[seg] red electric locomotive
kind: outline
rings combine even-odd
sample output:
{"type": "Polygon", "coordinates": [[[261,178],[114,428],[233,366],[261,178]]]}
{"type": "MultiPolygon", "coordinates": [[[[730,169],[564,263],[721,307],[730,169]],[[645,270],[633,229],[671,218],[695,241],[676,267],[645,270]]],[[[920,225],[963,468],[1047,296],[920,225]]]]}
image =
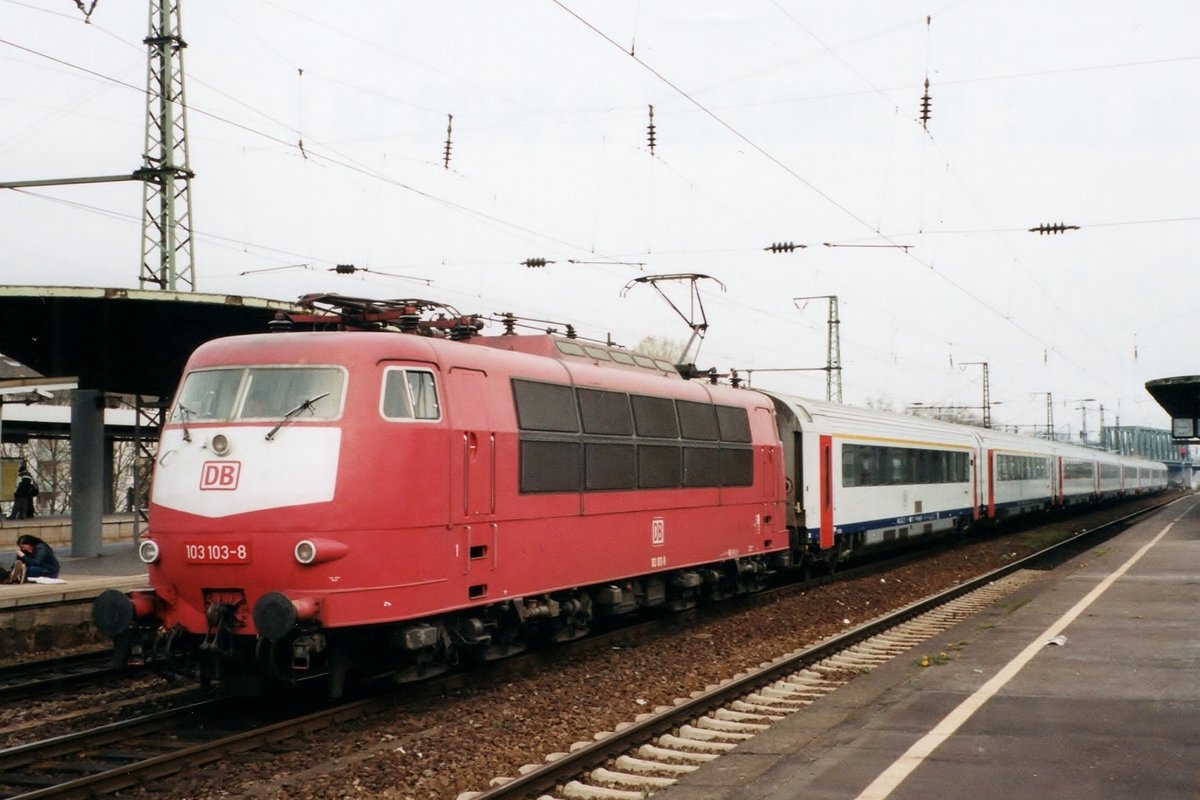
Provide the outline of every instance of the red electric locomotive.
{"type": "MultiPolygon", "coordinates": [[[[96,601],[95,620],[125,658],[135,648],[157,647],[170,656],[198,659],[205,680],[271,677],[286,680],[317,667],[331,672],[333,692],[340,692],[348,669],[415,680],[460,662],[506,655],[540,640],[570,640],[601,619],[653,606],[676,608],[762,587],[775,561],[786,562],[789,549],[781,449],[771,400],[760,393],[683,379],[671,364],[622,350],[551,334],[480,336],[470,318],[420,324],[406,300],[402,327],[420,335],[342,330],[271,333],[214,340],[193,353],[162,431],[150,505],[150,529],[139,548],[153,588],[127,596],[111,590],[96,601]]],[[[381,315],[386,310],[363,301],[360,307],[381,315]]]]}

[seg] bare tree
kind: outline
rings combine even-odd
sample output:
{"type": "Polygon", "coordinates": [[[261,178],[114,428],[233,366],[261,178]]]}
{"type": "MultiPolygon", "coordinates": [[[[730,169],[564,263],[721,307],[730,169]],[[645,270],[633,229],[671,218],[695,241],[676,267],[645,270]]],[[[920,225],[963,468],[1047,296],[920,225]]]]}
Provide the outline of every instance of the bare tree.
{"type": "Polygon", "coordinates": [[[676,364],[682,355],[685,346],[684,342],[670,339],[666,337],[646,336],[632,349],[638,353],[668,361],[676,364]]]}
{"type": "Polygon", "coordinates": [[[891,412],[895,411],[895,407],[893,399],[888,395],[880,395],[870,396],[866,398],[865,403],[866,407],[871,409],[891,412]]]}

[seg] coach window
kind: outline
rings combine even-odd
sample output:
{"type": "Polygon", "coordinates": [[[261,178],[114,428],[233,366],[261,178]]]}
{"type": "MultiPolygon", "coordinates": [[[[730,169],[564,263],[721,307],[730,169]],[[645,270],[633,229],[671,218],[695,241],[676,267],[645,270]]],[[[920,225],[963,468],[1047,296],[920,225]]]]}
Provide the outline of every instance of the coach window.
{"type": "Polygon", "coordinates": [[[440,408],[433,374],[428,370],[389,368],[384,373],[383,396],[381,410],[384,417],[391,420],[404,419],[435,420],[440,419],[440,408]]]}

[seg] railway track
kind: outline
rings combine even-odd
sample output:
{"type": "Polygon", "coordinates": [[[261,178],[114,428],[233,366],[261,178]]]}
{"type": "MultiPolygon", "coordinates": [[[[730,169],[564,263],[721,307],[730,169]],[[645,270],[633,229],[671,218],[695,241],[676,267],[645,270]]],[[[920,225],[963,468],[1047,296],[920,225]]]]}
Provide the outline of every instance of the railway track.
{"type": "Polygon", "coordinates": [[[277,721],[246,716],[244,704],[233,698],[214,698],[165,711],[0,751],[0,798],[30,800],[37,798],[84,798],[116,792],[186,770],[202,767],[230,754],[260,747],[303,731],[309,731],[357,715],[366,701],[277,721]]]}
{"type": "Polygon", "coordinates": [[[105,649],[35,661],[11,664],[0,668],[0,702],[6,702],[15,697],[42,696],[47,693],[69,689],[117,677],[123,672],[113,669],[111,649],[105,649]]]}
{"type": "Polygon", "coordinates": [[[849,681],[852,677],[905,653],[987,607],[1032,580],[1033,571],[1071,556],[1085,542],[1116,534],[1134,520],[1160,508],[1166,503],[1143,509],[1060,542],[1006,566],[805,649],[786,654],[768,663],[618,726],[614,730],[597,732],[590,742],[576,742],[568,751],[548,754],[543,763],[521,766],[517,775],[495,778],[489,790],[459,794],[459,800],[513,800],[536,797],[545,800],[642,800],[665,787],[849,681]]]}
{"type": "MultiPolygon", "coordinates": [[[[508,800],[552,793],[554,797],[639,800],[847,681],[860,672],[907,651],[1006,594],[1023,580],[1020,573],[1066,549],[1078,548],[1084,535],[1077,535],[1046,550],[807,649],[782,656],[752,672],[747,672],[596,736],[593,741],[577,743],[567,752],[548,755],[545,763],[523,767],[516,777],[495,779],[496,786],[484,792],[464,795],[482,800],[508,800]]],[[[372,697],[303,713],[296,710],[286,719],[248,718],[244,701],[217,699],[0,751],[0,799],[85,798],[116,792],[153,780],[202,768],[226,755],[269,746],[298,734],[357,719],[381,708],[381,698],[372,697]]],[[[1087,532],[1089,541],[1156,509],[1156,505],[1087,532]]],[[[457,674],[421,685],[433,694],[471,678],[457,674]]],[[[522,658],[498,671],[520,670],[522,658]]],[[[628,630],[614,632],[613,636],[631,636],[628,630]]],[[[397,704],[394,696],[382,704],[397,704]]]]}

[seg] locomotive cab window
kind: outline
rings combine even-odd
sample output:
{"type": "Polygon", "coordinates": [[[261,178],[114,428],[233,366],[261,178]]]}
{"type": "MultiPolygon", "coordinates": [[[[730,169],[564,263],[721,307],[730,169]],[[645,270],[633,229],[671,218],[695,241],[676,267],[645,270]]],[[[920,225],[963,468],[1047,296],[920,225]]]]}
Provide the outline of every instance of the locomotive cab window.
{"type": "Polygon", "coordinates": [[[345,374],[340,367],[319,367],[271,366],[198,370],[187,375],[170,418],[173,422],[220,421],[235,419],[280,419],[292,415],[302,419],[334,419],[340,414],[345,374]]]}
{"type": "Polygon", "coordinates": [[[440,416],[440,409],[434,377],[431,371],[422,369],[400,368],[387,368],[384,373],[381,413],[386,419],[393,420],[413,419],[422,420],[438,420],[440,416]]]}
{"type": "Polygon", "coordinates": [[[216,369],[190,372],[186,377],[169,421],[186,423],[194,421],[230,419],[241,385],[244,369],[216,369]]]}
{"type": "Polygon", "coordinates": [[[336,417],[340,409],[344,375],[338,367],[268,367],[264,368],[248,368],[245,375],[244,397],[237,417],[244,419],[276,419],[295,413],[300,418],[331,419],[336,417]]]}

